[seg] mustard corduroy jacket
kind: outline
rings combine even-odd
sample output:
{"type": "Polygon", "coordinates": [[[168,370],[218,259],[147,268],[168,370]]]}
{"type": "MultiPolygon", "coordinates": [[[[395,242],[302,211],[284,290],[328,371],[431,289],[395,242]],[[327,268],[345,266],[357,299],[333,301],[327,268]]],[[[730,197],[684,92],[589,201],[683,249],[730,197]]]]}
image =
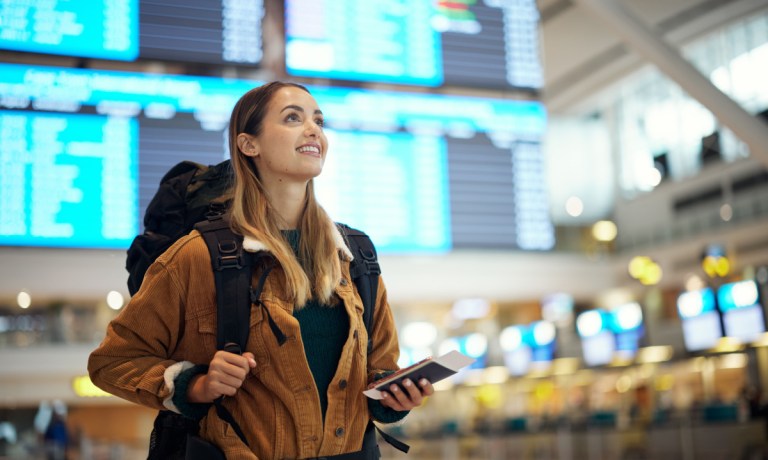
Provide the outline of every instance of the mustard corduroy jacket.
{"type": "MultiPolygon", "coordinates": [[[[220,447],[228,459],[299,459],[360,451],[364,432],[370,417],[366,396],[361,393],[377,372],[397,369],[399,350],[395,326],[383,282],[380,278],[372,328],[373,352],[367,355],[367,333],[363,320],[363,306],[349,273],[349,262],[352,258],[340,234],[335,234],[344,273],[336,292],[350,318],[349,333],[333,380],[328,391],[328,409],[324,426],[317,390],[304,352],[298,320],[293,316],[293,305],[284,299],[284,273],[278,266],[269,274],[261,296],[264,308],[252,303],[250,334],[246,349],[254,354],[257,364],[234,397],[224,398],[224,404],[241,426],[250,445],[243,444],[231,427],[217,416],[213,407],[201,421],[200,435],[220,447]],[[264,307],[288,338],[281,347],[270,329],[264,307]]],[[[157,409],[178,410],[173,403],[174,379],[183,371],[195,365],[209,363],[216,351],[217,327],[215,286],[208,250],[200,234],[194,231],[179,240],[149,267],[140,289],[123,310],[109,325],[105,339],[89,357],[88,368],[92,382],[106,391],[127,400],[157,409]]],[[[246,238],[243,246],[250,252],[265,249],[260,242],[246,238]]],[[[253,283],[257,281],[260,271],[255,270],[253,283]]]]}

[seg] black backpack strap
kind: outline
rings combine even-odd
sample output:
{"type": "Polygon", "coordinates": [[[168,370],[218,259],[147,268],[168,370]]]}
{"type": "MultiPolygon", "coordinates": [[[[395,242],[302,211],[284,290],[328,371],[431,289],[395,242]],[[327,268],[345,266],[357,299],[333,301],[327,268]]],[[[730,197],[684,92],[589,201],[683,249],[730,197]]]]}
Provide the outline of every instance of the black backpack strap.
{"type": "MultiPolygon", "coordinates": [[[[212,212],[206,220],[194,225],[203,237],[209,250],[215,280],[217,304],[217,349],[239,354],[245,349],[250,329],[252,258],[242,247],[242,237],[233,233],[224,214],[212,212]]],[[[223,397],[214,401],[217,413],[220,418],[230,424],[236,433],[245,444],[249,445],[241,428],[230,412],[222,405],[223,397]]]]}
{"type": "Polygon", "coordinates": [[[371,332],[376,301],[379,277],[381,272],[377,257],[376,249],[368,235],[363,232],[340,223],[337,226],[346,240],[353,255],[353,259],[350,265],[350,274],[363,303],[364,310],[363,317],[368,336],[367,351],[369,355],[372,351],[372,345],[371,332]]]}
{"type": "Polygon", "coordinates": [[[225,349],[235,344],[239,349],[238,353],[245,349],[249,333],[251,304],[250,293],[252,270],[252,257],[242,249],[242,236],[234,234],[230,228],[228,220],[222,214],[210,216],[205,220],[194,226],[201,233],[208,247],[215,279],[217,303],[217,349],[225,349]]]}
{"type": "MultiPolygon", "coordinates": [[[[364,307],[363,317],[366,329],[368,333],[367,353],[369,354],[373,351],[372,332],[373,318],[377,295],[379,278],[381,271],[375,247],[369,236],[363,232],[338,222],[337,226],[345,238],[349,248],[353,255],[353,259],[350,265],[350,275],[356,286],[364,307]]],[[[408,453],[410,446],[385,432],[371,422],[371,423],[386,442],[404,453],[408,453]]]]}

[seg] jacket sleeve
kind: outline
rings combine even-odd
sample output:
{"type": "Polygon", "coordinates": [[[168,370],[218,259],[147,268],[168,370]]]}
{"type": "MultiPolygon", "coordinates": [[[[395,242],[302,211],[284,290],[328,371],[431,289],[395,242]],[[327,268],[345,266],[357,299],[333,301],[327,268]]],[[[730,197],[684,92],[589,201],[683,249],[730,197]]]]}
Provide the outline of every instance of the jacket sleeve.
{"type": "Polygon", "coordinates": [[[191,362],[178,362],[171,357],[183,333],[185,304],[183,294],[185,290],[179,276],[169,270],[161,257],[148,269],[141,288],[117,317],[109,323],[104,341],[89,355],[88,370],[92,382],[105,391],[127,400],[157,409],[175,409],[172,401],[175,378],[184,371],[194,366],[191,362]]]}
{"type": "MultiPolygon", "coordinates": [[[[379,276],[376,305],[374,311],[373,325],[371,330],[372,338],[372,351],[368,356],[368,383],[372,382],[392,373],[398,369],[399,345],[394,318],[387,299],[387,292],[383,279],[379,276]]],[[[377,421],[384,423],[392,423],[403,419],[410,411],[396,411],[383,405],[377,400],[368,399],[368,406],[372,417],[377,421]]]]}

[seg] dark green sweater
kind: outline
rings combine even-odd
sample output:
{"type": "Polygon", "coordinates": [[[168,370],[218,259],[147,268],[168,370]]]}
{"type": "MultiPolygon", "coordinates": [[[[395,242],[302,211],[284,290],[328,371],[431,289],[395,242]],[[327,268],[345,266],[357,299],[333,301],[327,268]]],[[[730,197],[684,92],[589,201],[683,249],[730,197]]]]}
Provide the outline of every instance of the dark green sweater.
{"type": "MultiPolygon", "coordinates": [[[[349,333],[349,318],[342,304],[332,306],[322,305],[311,299],[304,307],[295,311],[294,315],[299,322],[305,353],[318,390],[322,412],[324,419],[328,404],[327,390],[334,376],[344,345],[349,333]]],[[[384,407],[378,401],[369,399],[369,409],[375,419],[385,423],[392,423],[400,420],[407,415],[407,411],[400,412],[384,407]]],[[[300,235],[298,230],[289,230],[283,232],[294,251],[298,253],[300,235]]]]}

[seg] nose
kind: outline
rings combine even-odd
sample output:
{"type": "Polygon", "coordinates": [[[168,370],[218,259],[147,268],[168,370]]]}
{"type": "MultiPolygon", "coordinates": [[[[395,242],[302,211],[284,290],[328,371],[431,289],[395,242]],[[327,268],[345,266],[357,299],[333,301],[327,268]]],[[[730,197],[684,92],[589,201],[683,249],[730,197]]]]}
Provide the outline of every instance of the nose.
{"type": "Polygon", "coordinates": [[[321,129],[317,124],[316,122],[312,120],[308,120],[305,124],[305,132],[308,136],[315,137],[319,136],[321,129]]]}

